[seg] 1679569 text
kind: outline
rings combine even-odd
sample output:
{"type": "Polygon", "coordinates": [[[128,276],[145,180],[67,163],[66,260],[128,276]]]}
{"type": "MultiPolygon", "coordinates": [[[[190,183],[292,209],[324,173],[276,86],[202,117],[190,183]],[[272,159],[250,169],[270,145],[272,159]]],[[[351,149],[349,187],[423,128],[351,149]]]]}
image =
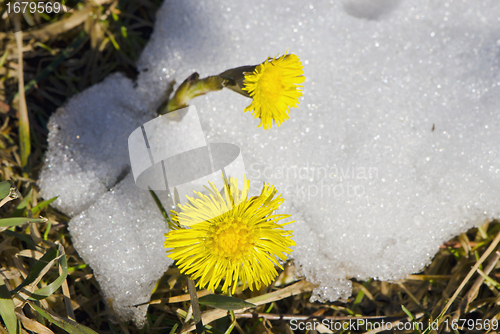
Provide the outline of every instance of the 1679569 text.
{"type": "Polygon", "coordinates": [[[7,13],[10,14],[16,13],[14,14],[22,13],[20,14],[29,13],[33,14],[38,13],[47,13],[45,14],[58,13],[64,11],[64,7],[61,3],[57,2],[26,2],[28,1],[18,2],[7,2],[7,13]]]}

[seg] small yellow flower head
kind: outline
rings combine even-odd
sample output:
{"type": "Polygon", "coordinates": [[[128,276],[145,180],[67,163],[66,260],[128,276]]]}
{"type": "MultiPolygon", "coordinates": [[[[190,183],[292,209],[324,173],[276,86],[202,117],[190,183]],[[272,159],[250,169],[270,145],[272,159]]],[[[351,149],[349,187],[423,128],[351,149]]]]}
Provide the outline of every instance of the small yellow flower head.
{"type": "Polygon", "coordinates": [[[273,119],[279,127],[283,122],[289,118],[289,111],[290,107],[296,107],[302,94],[301,85],[304,81],[302,64],[297,56],[292,54],[286,54],[278,58],[269,58],[263,63],[257,66],[252,73],[245,74],[243,90],[248,92],[252,100],[251,104],[245,108],[245,112],[250,110],[256,119],[258,117],[262,120],[258,127],[262,126],[267,130],[272,127],[273,119]]]}
{"type": "Polygon", "coordinates": [[[264,184],[261,194],[256,197],[248,198],[249,182],[245,176],[242,192],[238,188],[238,179],[231,178],[230,184],[226,183],[222,195],[212,182],[209,196],[196,192],[198,198],[189,198],[189,203],[180,206],[182,210],[179,214],[173,211],[172,221],[189,227],[172,230],[166,234],[165,248],[168,248],[168,256],[176,261],[181,273],[188,275],[193,280],[199,279],[197,286],[214,291],[225,278],[222,289],[225,293],[231,285],[234,292],[239,279],[253,290],[254,286],[259,289],[261,284],[269,285],[278,274],[275,266],[282,268],[275,257],[285,260],[287,254],[291,253],[290,246],[295,246],[295,242],[291,240],[292,232],[282,229],[287,223],[280,224],[277,222],[291,216],[284,214],[274,214],[274,212],[284,201],[272,185],[264,184]],[[191,224],[189,222],[197,222],[205,216],[205,222],[191,224]]]}

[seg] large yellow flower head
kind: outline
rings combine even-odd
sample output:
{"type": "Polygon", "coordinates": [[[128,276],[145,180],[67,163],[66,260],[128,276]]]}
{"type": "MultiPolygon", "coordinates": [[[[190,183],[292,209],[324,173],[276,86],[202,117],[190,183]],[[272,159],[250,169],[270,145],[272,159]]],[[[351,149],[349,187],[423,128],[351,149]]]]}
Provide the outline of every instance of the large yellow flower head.
{"type": "Polygon", "coordinates": [[[296,107],[302,94],[301,85],[304,81],[302,64],[297,56],[292,54],[286,54],[280,57],[269,58],[263,63],[257,66],[252,73],[245,74],[243,90],[248,92],[252,100],[251,104],[245,108],[245,112],[250,110],[256,119],[258,117],[262,120],[258,127],[262,126],[267,130],[271,128],[274,120],[279,127],[283,122],[289,118],[289,111],[290,107],[296,107]]]}
{"type": "Polygon", "coordinates": [[[285,260],[295,242],[291,240],[292,232],[282,229],[287,223],[277,223],[290,215],[273,213],[285,201],[272,185],[264,184],[260,196],[248,198],[249,182],[245,177],[242,191],[238,189],[238,179],[231,178],[230,183],[226,182],[222,195],[211,182],[209,196],[196,192],[197,198],[188,198],[190,202],[179,207],[183,210],[179,213],[173,212],[172,220],[178,225],[188,226],[172,230],[166,234],[165,248],[169,249],[168,256],[176,261],[181,273],[188,275],[193,280],[199,279],[197,286],[214,291],[225,278],[222,289],[225,293],[231,285],[234,291],[239,280],[248,285],[252,291],[255,286],[258,290],[262,284],[269,285],[278,274],[275,266],[282,268],[277,259],[285,260]]]}

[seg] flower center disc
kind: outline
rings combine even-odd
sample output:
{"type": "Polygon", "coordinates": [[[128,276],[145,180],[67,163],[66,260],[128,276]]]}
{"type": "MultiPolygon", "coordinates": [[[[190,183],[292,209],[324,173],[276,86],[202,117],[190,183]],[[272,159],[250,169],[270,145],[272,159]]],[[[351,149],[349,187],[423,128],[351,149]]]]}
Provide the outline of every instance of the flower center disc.
{"type": "Polygon", "coordinates": [[[240,260],[253,248],[254,242],[254,238],[253,234],[246,224],[238,219],[231,222],[224,222],[224,223],[214,227],[209,233],[208,241],[209,239],[211,241],[207,245],[211,252],[216,255],[227,259],[236,260],[240,260]]]}
{"type": "Polygon", "coordinates": [[[276,101],[282,95],[284,90],[283,79],[281,72],[276,66],[270,66],[269,68],[265,69],[260,80],[260,87],[262,96],[271,101],[276,101]]]}

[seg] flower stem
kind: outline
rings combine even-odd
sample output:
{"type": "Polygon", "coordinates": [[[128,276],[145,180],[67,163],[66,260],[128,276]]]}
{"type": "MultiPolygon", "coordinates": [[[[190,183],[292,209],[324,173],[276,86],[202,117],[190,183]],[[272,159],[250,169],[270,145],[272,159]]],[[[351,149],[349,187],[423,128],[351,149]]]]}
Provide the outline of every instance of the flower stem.
{"type": "Polygon", "coordinates": [[[196,326],[196,330],[198,334],[203,334],[206,332],[205,331],[201,317],[201,314],[197,296],[195,284],[193,280],[192,280],[188,277],[186,277],[187,281],[187,284],[190,295],[192,308],[193,308],[193,314],[196,326]]]}
{"type": "Polygon", "coordinates": [[[195,97],[214,91],[218,91],[225,87],[227,80],[219,76],[210,76],[199,80],[199,73],[192,73],[177,89],[172,98],[170,98],[165,108],[159,113],[165,114],[187,106],[188,102],[195,97]]]}
{"type": "Polygon", "coordinates": [[[231,319],[232,319],[230,327],[226,330],[225,334],[230,334],[234,328],[236,324],[236,318],[234,314],[234,311],[230,311],[231,315],[231,319]]]}
{"type": "Polygon", "coordinates": [[[225,87],[246,97],[250,97],[249,93],[243,90],[245,73],[254,72],[256,65],[244,66],[227,70],[218,75],[210,76],[199,80],[199,74],[195,72],[186,79],[177,89],[172,97],[168,101],[166,106],[160,108],[160,114],[165,114],[187,106],[189,101],[195,97],[214,91],[222,90],[225,87]]]}
{"type": "MultiPolygon", "coordinates": [[[[226,330],[225,334],[230,334],[234,328],[236,324],[236,319],[235,314],[233,310],[231,310],[229,311],[231,318],[231,324],[227,330],[226,330]]],[[[229,287],[228,292],[228,296],[231,297],[232,297],[232,289],[233,288],[229,287]]]]}

